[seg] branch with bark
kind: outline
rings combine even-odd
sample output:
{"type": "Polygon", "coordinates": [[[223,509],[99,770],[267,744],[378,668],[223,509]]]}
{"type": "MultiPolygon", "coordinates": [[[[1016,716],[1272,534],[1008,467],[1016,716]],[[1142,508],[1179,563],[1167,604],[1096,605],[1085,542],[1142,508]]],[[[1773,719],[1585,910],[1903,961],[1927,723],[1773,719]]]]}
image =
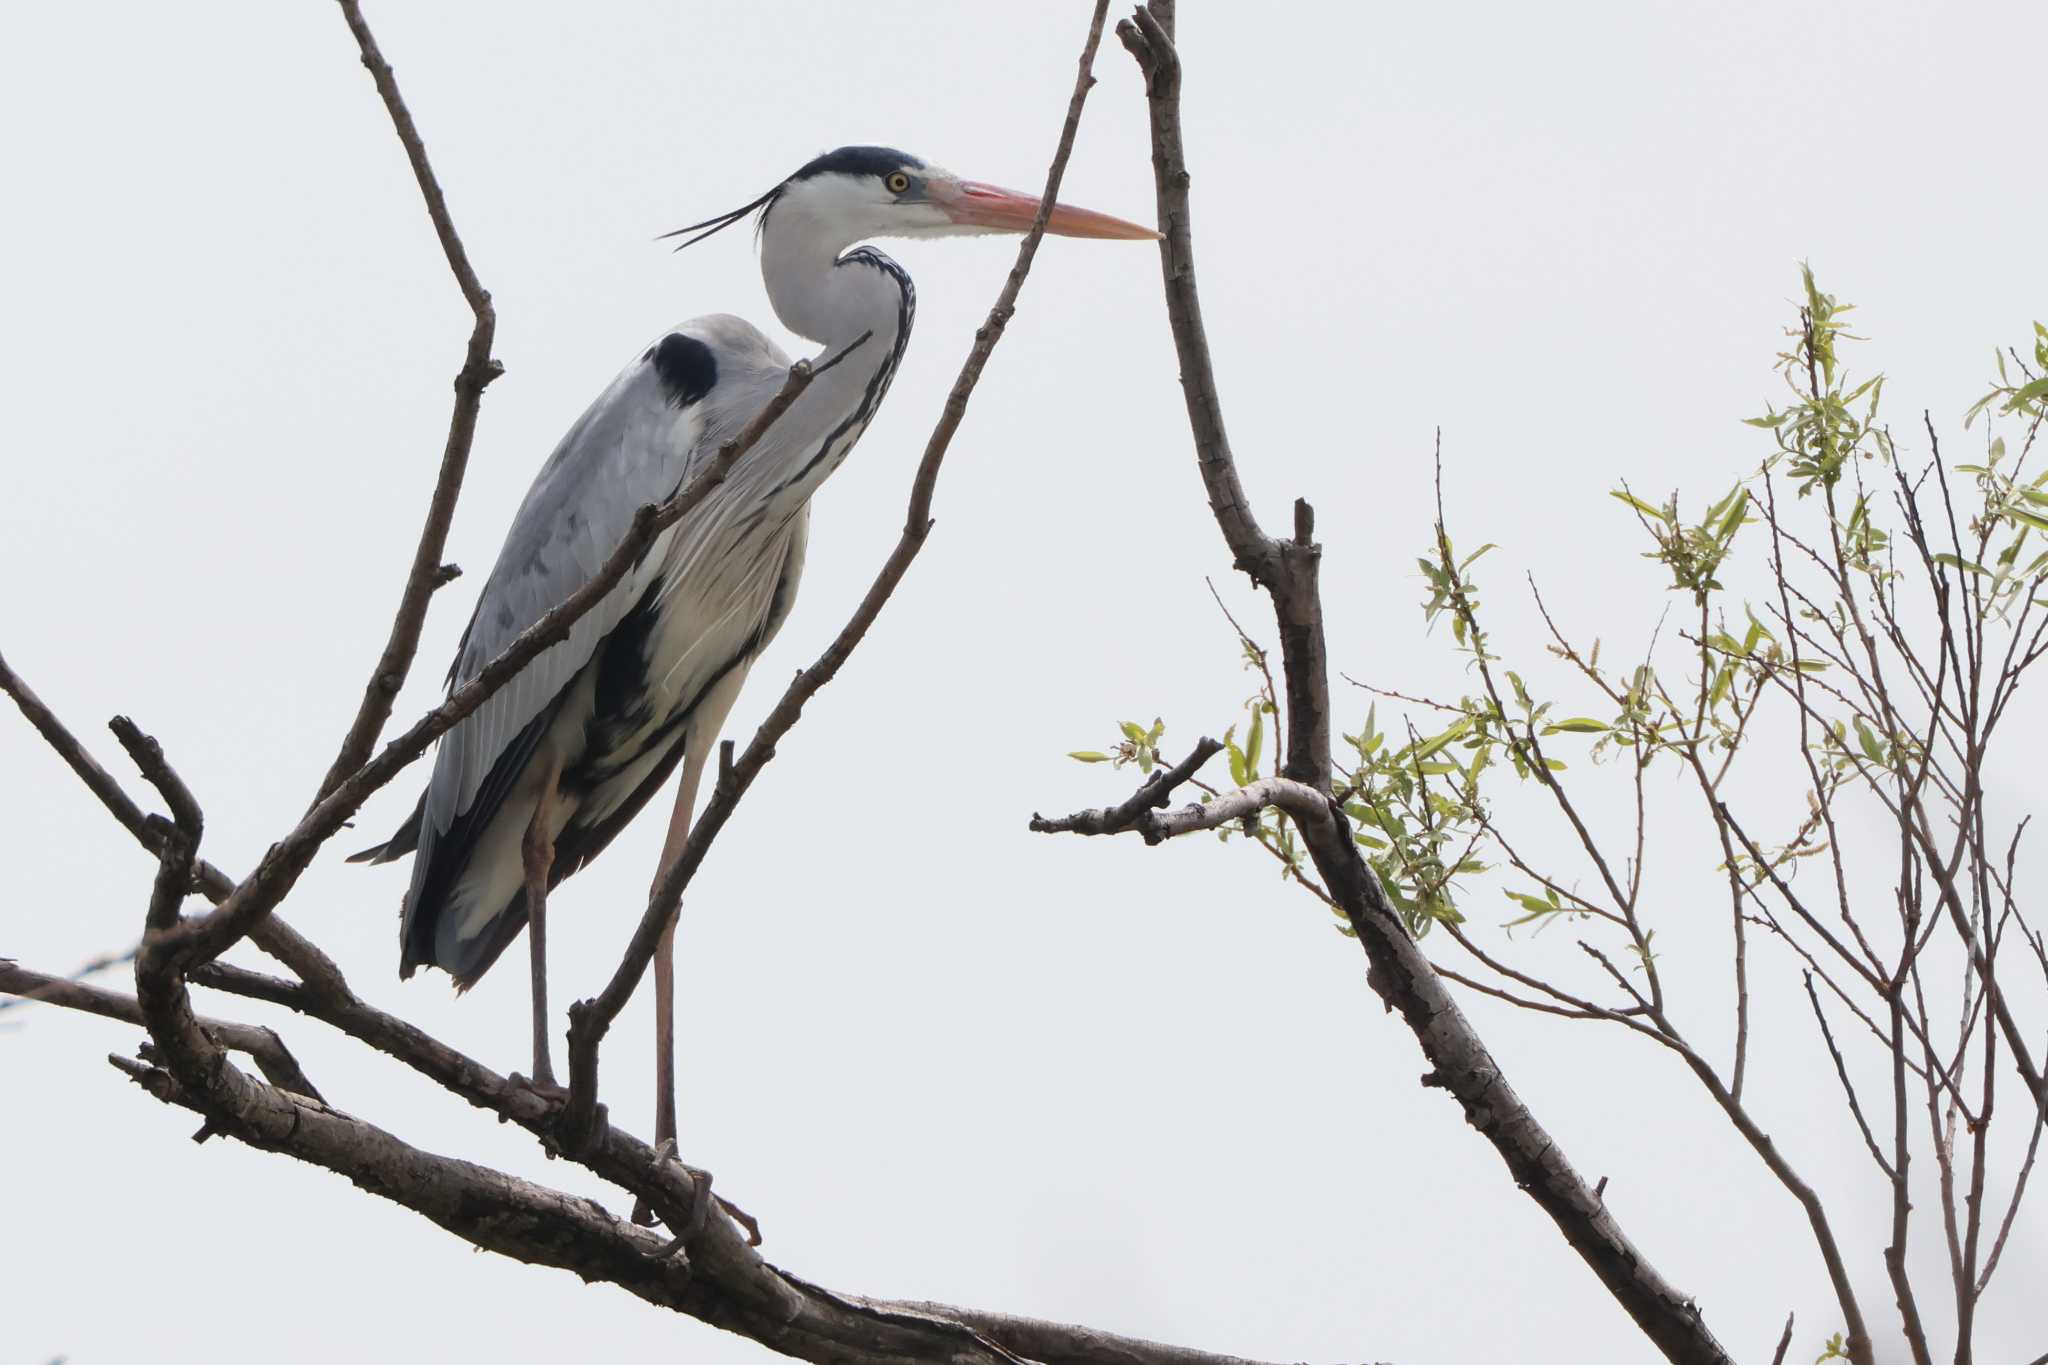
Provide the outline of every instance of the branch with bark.
{"type": "MultiPolygon", "coordinates": [[[[1116,30],[1145,77],[1150,114],[1165,296],[1199,474],[1234,562],[1270,599],[1280,640],[1287,739],[1282,777],[1213,799],[1223,810],[1212,818],[1199,805],[1171,816],[1148,814],[1143,825],[1149,842],[1192,828],[1212,828],[1278,803],[1290,809],[1329,900],[1340,909],[1368,958],[1369,985],[1413,1030],[1431,1067],[1423,1081],[1457,1097],[1469,1123],[1495,1147],[1519,1187],[1541,1206],[1613,1297],[1670,1360],[1691,1362],[1728,1361],[1692,1300],[1667,1282],[1627,1235],[1514,1090],[1360,855],[1341,805],[1331,799],[1331,705],[1313,511],[1304,500],[1295,504],[1291,537],[1275,537],[1260,528],[1237,472],[1202,314],[1192,247],[1189,173],[1180,114],[1183,66],[1174,42],[1174,7],[1170,0],[1152,0],[1116,30]]],[[[1034,823],[1034,827],[1106,833],[1096,811],[1060,821],[1034,823]]]]}

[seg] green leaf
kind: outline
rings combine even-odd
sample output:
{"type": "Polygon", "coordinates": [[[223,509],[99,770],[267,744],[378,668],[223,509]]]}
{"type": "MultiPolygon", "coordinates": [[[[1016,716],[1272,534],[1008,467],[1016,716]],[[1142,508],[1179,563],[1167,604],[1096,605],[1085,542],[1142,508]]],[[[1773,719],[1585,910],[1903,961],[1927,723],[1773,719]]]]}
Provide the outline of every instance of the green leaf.
{"type": "Polygon", "coordinates": [[[1736,671],[1736,663],[1730,659],[1718,670],[1709,694],[1709,706],[1717,707],[1724,701],[1731,687],[1736,671]]]}
{"type": "Polygon", "coordinates": [[[1638,512],[1657,521],[1670,525],[1672,518],[1666,511],[1643,501],[1622,490],[1610,490],[1610,496],[1622,502],[1638,512]]]}
{"type": "Polygon", "coordinates": [[[1445,747],[1455,739],[1467,733],[1471,725],[1470,717],[1462,718],[1445,731],[1421,744],[1407,757],[1412,761],[1419,761],[1430,757],[1445,747]]]}
{"type": "Polygon", "coordinates": [[[1096,751],[1074,751],[1067,754],[1070,758],[1087,763],[1096,763],[1110,761],[1111,755],[1096,751]]]}
{"type": "Polygon", "coordinates": [[[1487,543],[1458,563],[1457,568],[1461,574],[1467,570],[1471,564],[1486,553],[1497,547],[1495,543],[1487,543]]]}
{"type": "Polygon", "coordinates": [[[1262,752],[1264,733],[1264,718],[1262,708],[1254,710],[1248,734],[1244,753],[1246,770],[1250,775],[1249,780],[1257,780],[1262,752]]]}
{"type": "Polygon", "coordinates": [[[1545,727],[1542,733],[1546,735],[1561,733],[1606,733],[1610,728],[1609,724],[1590,718],[1573,718],[1551,724],[1545,727]]]}
{"type": "Polygon", "coordinates": [[[2034,380],[2017,390],[2007,401],[2007,411],[2013,411],[2022,405],[2048,395],[2048,376],[2034,380]]]}
{"type": "Polygon", "coordinates": [[[1126,739],[1134,744],[1144,744],[1146,740],[1146,732],[1142,727],[1133,722],[1126,721],[1120,723],[1121,730],[1126,739]]]}
{"type": "Polygon", "coordinates": [[[1936,563],[1961,570],[1967,570],[1979,575],[1988,576],[1990,572],[1981,565],[1946,552],[1937,552],[1932,557],[1936,563]]]}
{"type": "Polygon", "coordinates": [[[1860,715],[1854,721],[1860,747],[1865,757],[1873,764],[1883,765],[1883,750],[1877,738],[1860,715]]]}
{"type": "Polygon", "coordinates": [[[2006,509],[2005,516],[2014,522],[2039,530],[2048,531],[2048,518],[2026,510],[2014,507],[2006,509]]]}

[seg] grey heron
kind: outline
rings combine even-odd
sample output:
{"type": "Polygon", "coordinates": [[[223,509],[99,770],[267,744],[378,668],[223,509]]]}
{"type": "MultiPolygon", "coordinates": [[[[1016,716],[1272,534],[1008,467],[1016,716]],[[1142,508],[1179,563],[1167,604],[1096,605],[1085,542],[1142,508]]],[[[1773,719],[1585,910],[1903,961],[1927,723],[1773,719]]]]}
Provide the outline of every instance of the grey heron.
{"type": "MultiPolygon", "coordinates": [[[[683,849],[703,767],[752,664],[788,617],[804,563],[810,498],[863,434],[889,387],[911,332],[915,293],[907,272],[865,240],[1026,231],[1036,217],[1038,197],[965,180],[897,149],[851,145],[815,158],[752,203],[680,230],[689,245],[756,214],[761,272],[771,305],[785,328],[821,347],[817,376],[703,503],[662,535],[620,583],[555,644],[443,738],[418,809],[390,840],[355,857],[376,863],[416,855],[401,915],[401,978],[426,965],[445,969],[463,991],[475,984],[531,920],[534,1086],[557,1091],[549,1054],[545,969],[545,893],[601,852],[681,765],[681,775],[655,882],[683,849]]],[[[570,428],[538,474],[511,525],[448,673],[451,688],[473,677],[518,634],[594,576],[640,506],[661,501],[765,406],[785,380],[790,358],[755,326],[730,315],[707,315],[676,326],[643,350],[570,428]]],[[[673,917],[656,950],[656,1141],[673,1140],[673,917]]],[[[1067,236],[1151,240],[1154,230],[1063,204],[1052,209],[1046,231],[1067,236]]]]}

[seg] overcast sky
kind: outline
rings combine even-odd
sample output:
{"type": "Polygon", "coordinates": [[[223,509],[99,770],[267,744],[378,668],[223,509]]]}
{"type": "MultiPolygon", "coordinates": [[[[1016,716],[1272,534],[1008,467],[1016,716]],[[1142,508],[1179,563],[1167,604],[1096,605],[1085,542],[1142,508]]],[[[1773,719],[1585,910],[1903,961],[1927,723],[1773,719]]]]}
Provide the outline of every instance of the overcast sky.
{"type": "MultiPolygon", "coordinates": [[[[1250,687],[1203,577],[1266,639],[1271,618],[1229,567],[1192,464],[1150,247],[1050,240],[953,449],[926,553],[845,674],[812,705],[695,880],[682,917],[681,1124],[685,1154],[763,1221],[772,1258],[835,1289],[976,1304],[1278,1360],[1644,1360],[1651,1351],[1442,1093],[1418,1088],[1419,1049],[1367,991],[1361,954],[1251,849],[1031,836],[1027,816],[1121,798],[1132,777],[1062,757],[1112,742],[1116,720],[1166,718],[1169,750],[1231,723],[1250,687]]],[[[1608,486],[1718,495],[1766,449],[1754,430],[1802,258],[1855,301],[1894,416],[1956,420],[1984,388],[1991,352],[2048,314],[2038,3],[1743,4],[1409,5],[1183,6],[1188,141],[1204,302],[1244,479],[1269,525],[1301,494],[1317,504],[1336,662],[1387,686],[1456,692],[1464,679],[1416,612],[1436,427],[1460,540],[1491,541],[1503,643],[1533,641],[1520,575],[1532,570],[1578,629],[1639,647],[1663,604],[1608,486]]],[[[434,474],[467,321],[387,122],[334,5],[37,5],[17,14],[0,98],[10,477],[0,508],[0,650],[117,770],[103,720],[127,712],[160,738],[208,808],[208,856],[239,872],[304,809],[380,645],[434,474]]],[[[401,719],[425,709],[518,499],[560,433],[625,360],[684,317],[732,310],[776,330],[743,233],[672,256],[654,234],[751,199],[820,149],[874,140],[1019,188],[1042,182],[1086,19],[1083,5],[369,4],[500,318],[499,356],[450,550],[470,574],[438,597],[401,719]]],[[[602,1287],[486,1255],[321,1171],[190,1132],[105,1065],[138,1031],[48,1010],[0,1014],[6,1352],[24,1361],[672,1358],[756,1363],[762,1349],[602,1287]]],[[[1685,1075],[1639,1042],[1476,1004],[1471,1011],[1521,1091],[1645,1250],[1741,1359],[1764,1359],[1793,1308],[1801,1361],[1841,1325],[1803,1219],[1685,1075]]],[[[818,501],[803,597],[730,722],[741,739],[846,617],[895,537],[912,463],[1013,248],[982,240],[890,244],[918,281],[918,329],[882,416],[818,501]]],[[[136,936],[151,866],[26,729],[0,715],[0,790],[12,886],[0,954],[61,971],[136,936]]],[[[341,865],[410,810],[420,770],[378,797],[287,904],[368,996],[505,1071],[526,1064],[526,981],[515,965],[458,1002],[440,976],[395,980],[400,869],[341,865]]],[[[1758,1113],[1834,1205],[1872,1325],[1896,1336],[1879,1257],[1888,1208],[1799,1013],[1792,965],[1759,952],[1758,1113]]],[[[284,1033],[331,1100],[418,1143],[625,1203],[508,1128],[303,1020],[284,1033]]],[[[647,818],[558,894],[551,943],[558,1003],[601,984],[645,893],[662,821],[647,818]]],[[[1067,200],[1132,218],[1153,212],[1141,86],[1111,39],[1066,182],[1067,200]]],[[[1708,857],[1675,858],[1656,917],[1682,1013],[1725,1059],[1724,914],[1708,857]]],[[[2026,1286],[2048,1276],[2048,1217],[2037,1199],[1984,1314],[1980,1359],[2028,1360],[2048,1339],[2026,1286]]],[[[648,1132],[649,1006],[636,1001],[606,1055],[615,1119],[648,1132]]],[[[1490,890],[1477,932],[1500,945],[1490,890]]],[[[1930,1201],[1918,1249],[1938,1257],[1930,1201]]]]}

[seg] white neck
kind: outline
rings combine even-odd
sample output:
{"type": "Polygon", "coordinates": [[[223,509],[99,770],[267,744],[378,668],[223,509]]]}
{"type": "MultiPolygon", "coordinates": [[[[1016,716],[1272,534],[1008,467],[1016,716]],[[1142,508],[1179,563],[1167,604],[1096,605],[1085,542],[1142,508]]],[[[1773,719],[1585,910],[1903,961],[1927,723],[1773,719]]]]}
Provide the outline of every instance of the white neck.
{"type": "Polygon", "coordinates": [[[796,467],[776,485],[778,499],[799,508],[841,462],[867,425],[889,384],[908,336],[915,300],[906,274],[878,252],[843,261],[842,255],[851,245],[844,225],[831,229],[793,203],[771,209],[760,240],[763,280],[778,318],[792,331],[821,345],[818,362],[833,362],[816,377],[778,426],[803,436],[788,452],[796,467]]]}
{"type": "MultiPolygon", "coordinates": [[[[827,223],[801,203],[778,204],[767,217],[761,240],[761,266],[765,286],[776,315],[791,331],[834,351],[871,332],[863,352],[887,353],[896,346],[904,289],[890,273],[860,261],[841,265],[841,254],[854,243],[845,239],[845,229],[827,223]]],[[[877,362],[874,354],[860,357],[859,369],[871,369],[877,362]]]]}

